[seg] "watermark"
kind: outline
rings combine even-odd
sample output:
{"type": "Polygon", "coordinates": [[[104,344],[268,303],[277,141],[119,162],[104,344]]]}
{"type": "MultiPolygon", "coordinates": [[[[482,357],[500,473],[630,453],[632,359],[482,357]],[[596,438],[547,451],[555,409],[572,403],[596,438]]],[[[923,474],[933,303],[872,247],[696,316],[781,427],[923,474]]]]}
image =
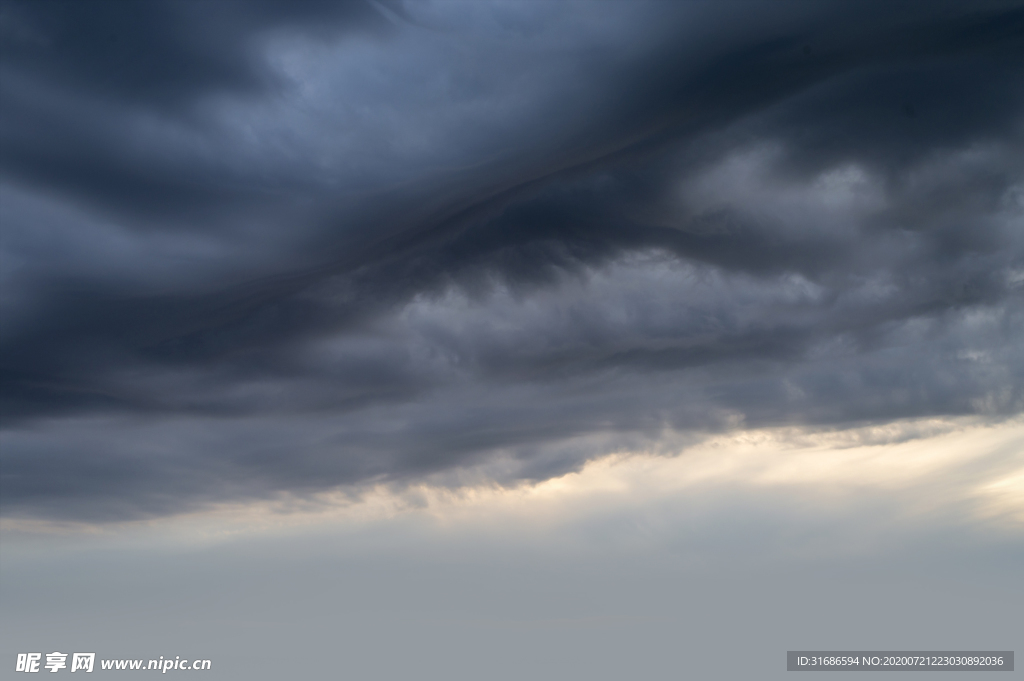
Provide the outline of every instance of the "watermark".
{"type": "Polygon", "coordinates": [[[50,653],[30,652],[17,654],[15,672],[36,673],[43,671],[54,673],[64,670],[71,672],[93,672],[97,667],[102,670],[159,671],[163,673],[170,671],[203,671],[212,669],[212,662],[208,659],[183,659],[179,656],[153,659],[101,659],[96,665],[96,653],[64,653],[56,651],[50,653]]]}
{"type": "Polygon", "coordinates": [[[787,671],[1014,671],[1014,651],[787,651],[787,671]]]}

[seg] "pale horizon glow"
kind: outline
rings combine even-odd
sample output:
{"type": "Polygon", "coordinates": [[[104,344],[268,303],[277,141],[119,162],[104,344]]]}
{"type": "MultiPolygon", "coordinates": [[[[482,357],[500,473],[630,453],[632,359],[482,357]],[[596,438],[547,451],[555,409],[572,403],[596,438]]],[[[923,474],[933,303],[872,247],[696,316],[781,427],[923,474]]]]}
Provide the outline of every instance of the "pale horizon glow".
{"type": "Polygon", "coordinates": [[[428,531],[468,531],[487,526],[533,528],[562,525],[618,509],[652,506],[673,498],[728,488],[731,499],[767,491],[782,491],[818,510],[840,515],[866,494],[890,497],[905,518],[924,517],[957,509],[962,523],[978,523],[1006,533],[1024,530],[1024,420],[1016,418],[993,424],[973,418],[923,419],[840,430],[826,430],[789,427],[744,430],[712,436],[673,455],[645,452],[618,452],[589,461],[578,471],[535,483],[502,486],[492,483],[456,486],[426,482],[405,486],[383,484],[305,496],[279,495],[276,499],[244,504],[222,504],[200,511],[151,520],[98,524],[3,519],[3,530],[10,540],[84,534],[101,540],[129,536],[134,541],[215,542],[239,535],[257,535],[330,528],[356,528],[415,519],[428,531]]]}

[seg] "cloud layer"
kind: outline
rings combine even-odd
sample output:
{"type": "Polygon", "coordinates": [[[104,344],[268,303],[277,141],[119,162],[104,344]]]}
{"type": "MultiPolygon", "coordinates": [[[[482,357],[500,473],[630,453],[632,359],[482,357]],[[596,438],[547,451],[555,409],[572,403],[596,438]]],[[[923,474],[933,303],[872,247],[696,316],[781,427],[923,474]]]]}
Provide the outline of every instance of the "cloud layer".
{"type": "Polygon", "coordinates": [[[681,446],[708,431],[791,424],[830,428],[924,416],[978,414],[998,419],[1024,411],[1024,11],[1010,3],[782,4],[653,4],[423,3],[225,3],[6,2],[2,10],[2,240],[0,244],[4,513],[19,516],[110,520],[174,513],[208,503],[436,476],[483,476],[503,482],[557,476],[611,450],[681,446]]]}

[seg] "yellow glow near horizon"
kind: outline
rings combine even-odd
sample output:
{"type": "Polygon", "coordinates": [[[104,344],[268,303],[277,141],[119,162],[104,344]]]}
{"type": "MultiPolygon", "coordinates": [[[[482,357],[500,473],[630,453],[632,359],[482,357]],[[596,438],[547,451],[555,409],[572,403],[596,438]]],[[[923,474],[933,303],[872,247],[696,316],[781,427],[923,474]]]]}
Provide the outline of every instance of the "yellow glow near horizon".
{"type": "Polygon", "coordinates": [[[621,452],[593,460],[578,471],[537,483],[506,487],[493,484],[457,487],[426,483],[400,488],[379,485],[356,493],[337,491],[302,498],[283,496],[271,501],[226,505],[177,517],[105,527],[57,525],[40,521],[7,520],[4,529],[18,533],[137,530],[211,539],[247,532],[273,532],[301,526],[343,525],[358,526],[406,517],[425,519],[437,528],[476,527],[499,521],[503,526],[549,524],[580,518],[600,509],[633,508],[692,491],[712,492],[718,488],[782,491],[807,497],[814,504],[835,506],[866,493],[895,495],[907,513],[926,513],[954,504],[965,504],[974,519],[1009,527],[1024,528],[1024,419],[1018,418],[990,426],[973,419],[929,419],[827,432],[796,428],[746,430],[712,437],[673,456],[639,452],[621,452]]]}

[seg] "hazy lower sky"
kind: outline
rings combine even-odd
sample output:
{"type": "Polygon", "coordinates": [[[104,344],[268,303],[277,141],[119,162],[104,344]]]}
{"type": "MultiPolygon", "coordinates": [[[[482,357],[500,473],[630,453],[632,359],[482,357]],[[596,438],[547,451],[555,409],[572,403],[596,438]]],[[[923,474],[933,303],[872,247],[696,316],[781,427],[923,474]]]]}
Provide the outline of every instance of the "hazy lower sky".
{"type": "Polygon", "coordinates": [[[535,1],[3,0],[0,4],[0,586],[0,676],[7,677],[19,652],[94,651],[98,658],[204,657],[215,666],[203,678],[504,679],[784,678],[786,649],[1011,649],[1022,640],[1024,541],[1024,9],[1019,2],[539,2],[535,1]]]}

